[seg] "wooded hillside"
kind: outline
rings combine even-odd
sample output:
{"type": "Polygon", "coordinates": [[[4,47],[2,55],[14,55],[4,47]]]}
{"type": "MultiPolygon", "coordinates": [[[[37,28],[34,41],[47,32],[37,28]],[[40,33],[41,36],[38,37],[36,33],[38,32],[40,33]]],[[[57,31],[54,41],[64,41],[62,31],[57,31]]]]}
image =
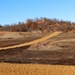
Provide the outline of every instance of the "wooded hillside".
{"type": "Polygon", "coordinates": [[[23,32],[32,31],[39,30],[43,32],[46,31],[48,32],[53,31],[61,31],[65,32],[73,30],[75,30],[75,23],[70,21],[66,21],[55,19],[42,18],[38,19],[39,18],[36,19],[32,20],[34,19],[29,19],[25,22],[27,23],[22,22],[18,22],[18,24],[6,25],[2,26],[1,24],[0,27],[0,31],[10,31],[15,32],[15,31],[19,32],[23,32]]]}

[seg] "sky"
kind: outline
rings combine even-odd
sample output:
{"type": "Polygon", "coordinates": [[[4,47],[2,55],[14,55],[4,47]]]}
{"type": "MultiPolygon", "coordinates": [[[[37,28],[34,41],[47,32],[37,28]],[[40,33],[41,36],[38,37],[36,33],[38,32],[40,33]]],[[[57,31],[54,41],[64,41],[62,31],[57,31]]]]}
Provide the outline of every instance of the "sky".
{"type": "Polygon", "coordinates": [[[22,22],[26,22],[27,19],[30,18],[28,19],[33,19],[43,17],[49,18],[53,19],[54,18],[62,20],[63,20],[67,21],[66,20],[70,21],[75,22],[75,0],[0,0],[0,23],[1,25],[10,24],[10,25],[16,23],[20,22],[18,21],[22,22]]]}

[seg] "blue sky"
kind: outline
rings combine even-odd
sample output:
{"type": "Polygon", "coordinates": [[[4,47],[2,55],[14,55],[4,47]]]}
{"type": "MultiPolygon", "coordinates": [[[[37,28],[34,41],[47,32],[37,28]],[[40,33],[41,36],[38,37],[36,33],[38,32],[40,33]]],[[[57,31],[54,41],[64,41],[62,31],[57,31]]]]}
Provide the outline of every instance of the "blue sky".
{"type": "Polygon", "coordinates": [[[19,21],[24,22],[29,18],[33,19],[43,17],[51,18],[55,18],[64,20],[73,21],[75,22],[75,0],[0,0],[0,24],[2,25],[9,24],[18,23],[19,21]]]}

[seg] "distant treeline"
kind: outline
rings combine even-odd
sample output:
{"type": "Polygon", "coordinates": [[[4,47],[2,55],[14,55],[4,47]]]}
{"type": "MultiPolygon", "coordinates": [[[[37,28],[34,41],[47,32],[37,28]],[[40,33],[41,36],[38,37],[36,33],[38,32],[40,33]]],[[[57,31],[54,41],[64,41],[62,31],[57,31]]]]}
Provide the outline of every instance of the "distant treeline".
{"type": "Polygon", "coordinates": [[[23,32],[32,31],[39,30],[43,32],[44,31],[50,32],[51,31],[61,31],[66,32],[70,31],[75,30],[75,23],[70,21],[66,21],[55,19],[42,18],[38,19],[39,18],[36,19],[32,20],[34,19],[29,19],[25,22],[27,23],[19,22],[17,23],[19,24],[7,25],[3,25],[5,26],[0,25],[0,31],[9,31],[16,32],[14,31],[19,32],[23,32]]]}

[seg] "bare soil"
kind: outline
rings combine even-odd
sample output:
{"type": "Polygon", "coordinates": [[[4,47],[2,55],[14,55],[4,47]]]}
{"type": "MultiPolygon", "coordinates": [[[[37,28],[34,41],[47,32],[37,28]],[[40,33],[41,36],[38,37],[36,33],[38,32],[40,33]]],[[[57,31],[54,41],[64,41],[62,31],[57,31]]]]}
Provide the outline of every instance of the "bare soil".
{"type": "Polygon", "coordinates": [[[21,32],[19,33],[19,32],[2,32],[2,33],[0,32],[1,36],[0,36],[0,47],[14,46],[13,45],[17,45],[18,44],[24,43],[27,42],[34,40],[44,37],[46,34],[32,34],[32,33],[24,33],[24,32],[21,32]],[[20,37],[22,35],[23,37],[20,37]],[[18,34],[16,35],[16,34],[18,34]],[[17,35],[19,35],[17,36],[17,35]],[[15,35],[15,36],[14,36],[15,35]],[[17,37],[17,38],[16,37],[17,37]]]}
{"type": "MultiPolygon", "coordinates": [[[[53,64],[58,65],[56,64],[63,65],[75,65],[75,41],[67,41],[67,40],[63,42],[59,40],[71,39],[75,39],[75,33],[69,32],[71,33],[69,33],[64,33],[58,36],[51,39],[50,38],[51,42],[50,41],[44,44],[40,43],[37,45],[33,45],[33,48],[30,50],[28,50],[32,47],[30,46],[23,47],[19,48],[11,49],[4,51],[6,50],[1,50],[0,53],[0,62],[16,63],[20,63],[22,64],[27,63],[27,64],[31,63],[38,64],[36,63],[41,64],[53,64]],[[35,46],[36,47],[38,48],[40,44],[40,46],[43,45],[43,46],[42,48],[35,50],[35,46]],[[50,46],[48,50],[48,45],[52,46],[51,45],[53,46],[51,48],[50,46]],[[46,48],[47,49],[43,49],[43,47],[46,48]],[[67,36],[66,34],[67,34],[69,35],[67,36]],[[53,41],[58,41],[56,42],[53,41]],[[58,42],[59,41],[61,42],[58,42]]],[[[2,45],[1,47],[5,46],[10,44],[11,45],[19,43],[23,43],[23,42],[32,40],[37,38],[39,37],[35,36],[37,37],[32,39],[32,38],[29,39],[28,37],[26,40],[22,38],[21,40],[17,39],[19,40],[15,40],[12,42],[10,39],[9,42],[7,42],[8,40],[0,40],[1,41],[2,41],[2,45]],[[3,44],[5,41],[8,43],[4,44],[3,44]],[[15,43],[13,42],[17,42],[18,43],[15,43]]],[[[44,35],[40,35],[41,37],[44,35]]]]}

